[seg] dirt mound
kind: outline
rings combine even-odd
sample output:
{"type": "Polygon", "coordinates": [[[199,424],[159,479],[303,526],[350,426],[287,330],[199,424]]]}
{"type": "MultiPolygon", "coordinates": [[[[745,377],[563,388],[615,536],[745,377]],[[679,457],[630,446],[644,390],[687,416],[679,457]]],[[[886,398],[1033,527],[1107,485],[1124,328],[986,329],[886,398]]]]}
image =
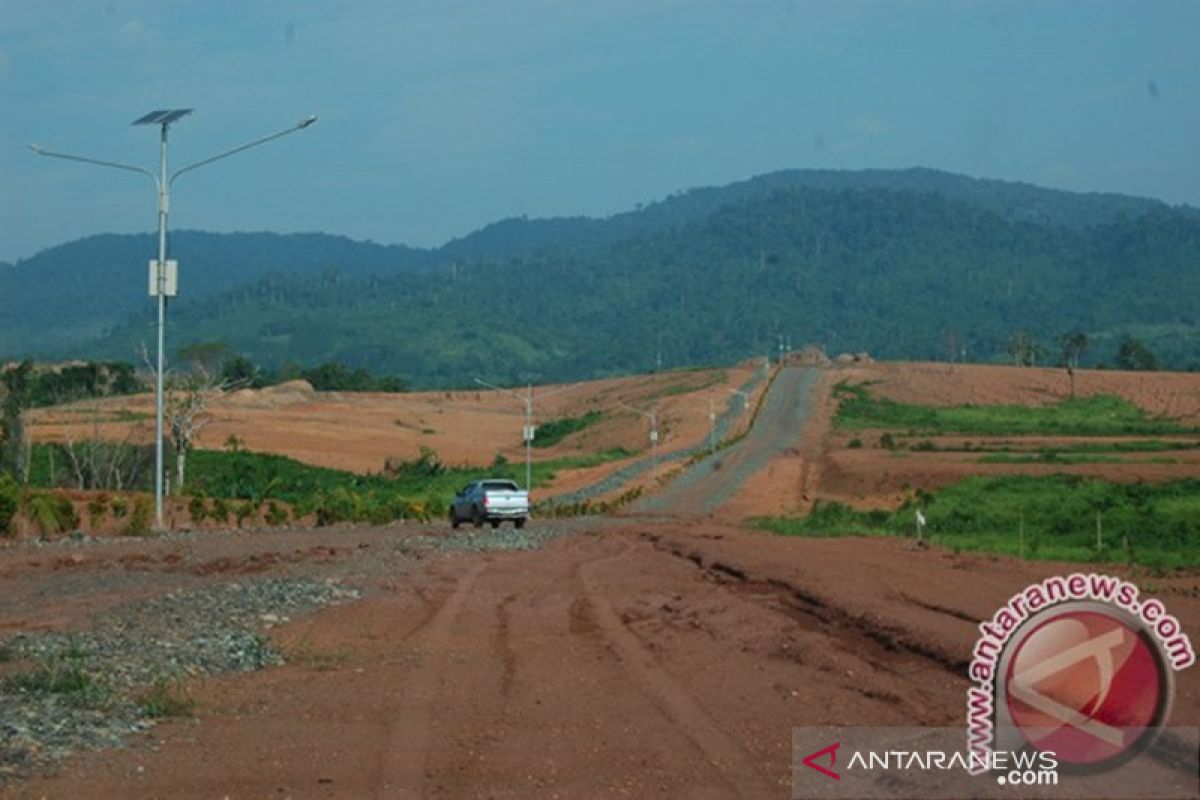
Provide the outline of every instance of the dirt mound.
{"type": "Polygon", "coordinates": [[[239,408],[258,408],[271,409],[315,402],[319,396],[310,383],[304,380],[295,380],[259,389],[243,389],[230,392],[221,402],[239,408]]]}

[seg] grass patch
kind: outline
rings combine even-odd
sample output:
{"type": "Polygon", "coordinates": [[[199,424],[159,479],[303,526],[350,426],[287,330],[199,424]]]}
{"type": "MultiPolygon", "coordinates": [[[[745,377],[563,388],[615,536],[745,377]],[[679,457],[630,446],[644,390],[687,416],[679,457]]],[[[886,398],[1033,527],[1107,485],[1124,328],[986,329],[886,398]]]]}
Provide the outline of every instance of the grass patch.
{"type": "Polygon", "coordinates": [[[598,422],[603,418],[603,414],[597,411],[590,411],[581,416],[565,418],[550,421],[536,428],[532,446],[538,448],[550,447],[560,442],[569,435],[579,432],[598,422]]]}
{"type": "Polygon", "coordinates": [[[1072,453],[1055,450],[1047,450],[1036,453],[993,453],[980,457],[976,462],[983,464],[1049,464],[1072,465],[1096,463],[1140,463],[1135,461],[1117,456],[1098,453],[1072,453]]]}
{"type": "Polygon", "coordinates": [[[83,708],[96,708],[102,706],[109,697],[109,689],[88,672],[85,652],[72,643],[67,648],[44,659],[34,670],[8,676],[3,682],[4,690],[18,693],[57,696],[70,705],[83,708]]]}
{"type": "Polygon", "coordinates": [[[1060,474],[1049,476],[972,477],[932,494],[920,493],[895,511],[857,511],[837,502],[818,503],[809,515],[796,518],[761,518],[754,521],[759,527],[784,535],[813,536],[865,535],[914,536],[914,512],[920,507],[928,521],[924,534],[932,541],[952,549],[989,552],[1036,559],[1137,564],[1161,569],[1200,566],[1200,479],[1185,479],[1155,485],[1115,483],[1060,474]],[[1096,543],[1097,515],[1102,533],[1099,548],[1096,543]]]}
{"type": "Polygon", "coordinates": [[[136,695],[135,700],[144,715],[152,719],[181,718],[193,716],[196,708],[196,701],[188,695],[180,681],[166,678],[159,678],[153,684],[136,695]]]}
{"type": "Polygon", "coordinates": [[[840,402],[834,424],[844,430],[885,429],[907,431],[909,435],[938,435],[955,434],[1099,436],[1180,434],[1196,433],[1197,429],[1183,426],[1169,419],[1151,416],[1122,398],[1104,395],[1064,400],[1056,404],[1038,407],[1018,405],[968,405],[944,407],[919,406],[872,397],[864,384],[852,385],[843,380],[835,388],[834,393],[840,402]]]}

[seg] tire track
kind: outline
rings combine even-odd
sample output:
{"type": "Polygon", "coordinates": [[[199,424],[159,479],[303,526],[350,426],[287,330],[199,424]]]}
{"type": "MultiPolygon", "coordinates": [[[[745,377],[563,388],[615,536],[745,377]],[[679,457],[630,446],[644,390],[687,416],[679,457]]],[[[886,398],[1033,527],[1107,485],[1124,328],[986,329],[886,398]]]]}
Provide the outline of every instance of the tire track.
{"type": "Polygon", "coordinates": [[[419,663],[405,685],[399,701],[390,710],[396,720],[390,725],[381,755],[382,759],[376,794],[378,798],[424,797],[432,726],[436,704],[448,659],[446,653],[454,625],[466,601],[488,564],[481,561],[459,579],[455,588],[437,611],[409,639],[418,655],[419,663]]]}
{"type": "Polygon", "coordinates": [[[696,701],[658,662],[621,620],[606,597],[594,572],[599,564],[622,560],[637,548],[631,545],[615,556],[604,556],[577,564],[576,572],[582,593],[571,609],[571,627],[573,631],[594,633],[606,640],[612,653],[653,706],[671,722],[676,729],[700,751],[732,796],[770,797],[775,794],[766,780],[761,776],[748,755],[700,706],[696,701]]]}

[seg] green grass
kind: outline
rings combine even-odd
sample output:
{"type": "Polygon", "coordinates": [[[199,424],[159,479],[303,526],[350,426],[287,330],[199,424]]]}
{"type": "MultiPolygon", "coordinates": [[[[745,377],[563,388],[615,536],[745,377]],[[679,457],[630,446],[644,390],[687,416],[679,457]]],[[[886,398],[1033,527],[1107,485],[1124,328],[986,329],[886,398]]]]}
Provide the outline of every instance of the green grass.
{"type": "Polygon", "coordinates": [[[835,386],[835,396],[841,400],[834,424],[843,430],[886,429],[907,431],[909,435],[942,435],[951,434],[1100,436],[1181,434],[1196,433],[1198,429],[1185,427],[1169,419],[1153,417],[1122,398],[1104,395],[1065,400],[1056,404],[1038,407],[1018,405],[968,405],[945,407],[934,407],[900,403],[872,397],[865,384],[851,385],[844,381],[835,386]]]}
{"type": "Polygon", "coordinates": [[[1036,453],[991,453],[976,460],[980,464],[1049,464],[1072,465],[1096,463],[1144,463],[1111,455],[1101,454],[1075,453],[1065,453],[1055,450],[1046,450],[1036,453]]]}
{"type": "Polygon", "coordinates": [[[109,689],[91,675],[86,668],[86,653],[71,643],[67,648],[44,659],[34,670],[11,675],[3,680],[3,690],[19,693],[57,696],[69,705],[85,708],[95,708],[103,705],[110,695],[109,689]]]}
{"type": "Polygon", "coordinates": [[[538,448],[550,447],[557,444],[570,435],[583,430],[601,420],[603,416],[599,411],[591,411],[581,416],[553,420],[542,425],[537,428],[531,446],[538,448]]]}
{"type": "MultiPolygon", "coordinates": [[[[278,499],[294,503],[314,494],[339,489],[380,491],[416,497],[436,495],[450,497],[468,482],[486,477],[512,479],[522,486],[525,481],[525,464],[516,462],[488,467],[447,467],[434,462],[423,468],[403,471],[395,477],[381,474],[362,475],[345,471],[309,465],[283,456],[241,451],[196,450],[188,457],[189,489],[202,490],[207,496],[231,499],[278,499]]],[[[534,462],[532,466],[533,488],[543,486],[552,481],[558,471],[589,467],[628,457],[632,454],[620,447],[599,453],[534,462]]]]}
{"type": "Polygon", "coordinates": [[[924,534],[933,542],[958,550],[982,551],[1038,559],[1092,562],[1121,562],[1161,568],[1200,566],[1200,479],[1185,479],[1155,485],[1114,483],[1061,474],[1049,476],[972,477],[932,494],[920,493],[896,511],[857,511],[837,502],[819,503],[807,517],[756,519],[757,526],[784,535],[811,536],[867,535],[884,536],[915,536],[915,511],[920,507],[928,520],[924,534]],[[1097,512],[1100,516],[1102,532],[1101,548],[1096,547],[1097,512]]]}

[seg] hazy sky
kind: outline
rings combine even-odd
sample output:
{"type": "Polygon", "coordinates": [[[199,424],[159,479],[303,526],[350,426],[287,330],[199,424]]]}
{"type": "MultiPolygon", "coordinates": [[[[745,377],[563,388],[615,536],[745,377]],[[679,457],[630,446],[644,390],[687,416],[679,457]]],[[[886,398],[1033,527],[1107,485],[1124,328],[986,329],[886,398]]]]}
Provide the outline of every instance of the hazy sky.
{"type": "Polygon", "coordinates": [[[679,0],[398,0],[391,2],[0,0],[0,259],[13,260],[88,233],[150,231],[156,223],[152,182],[134,174],[36,157],[27,144],[157,168],[156,130],[129,126],[133,118],[160,107],[195,107],[195,113],[172,128],[171,161],[175,168],[317,113],[321,121],[300,133],[191,173],[175,184],[171,226],[215,230],[324,231],[383,242],[435,245],[507,216],[606,215],[691,187],[720,184],[783,168],[929,167],[1084,191],[1117,191],[1200,205],[1200,1],[918,2],[679,0]]]}

